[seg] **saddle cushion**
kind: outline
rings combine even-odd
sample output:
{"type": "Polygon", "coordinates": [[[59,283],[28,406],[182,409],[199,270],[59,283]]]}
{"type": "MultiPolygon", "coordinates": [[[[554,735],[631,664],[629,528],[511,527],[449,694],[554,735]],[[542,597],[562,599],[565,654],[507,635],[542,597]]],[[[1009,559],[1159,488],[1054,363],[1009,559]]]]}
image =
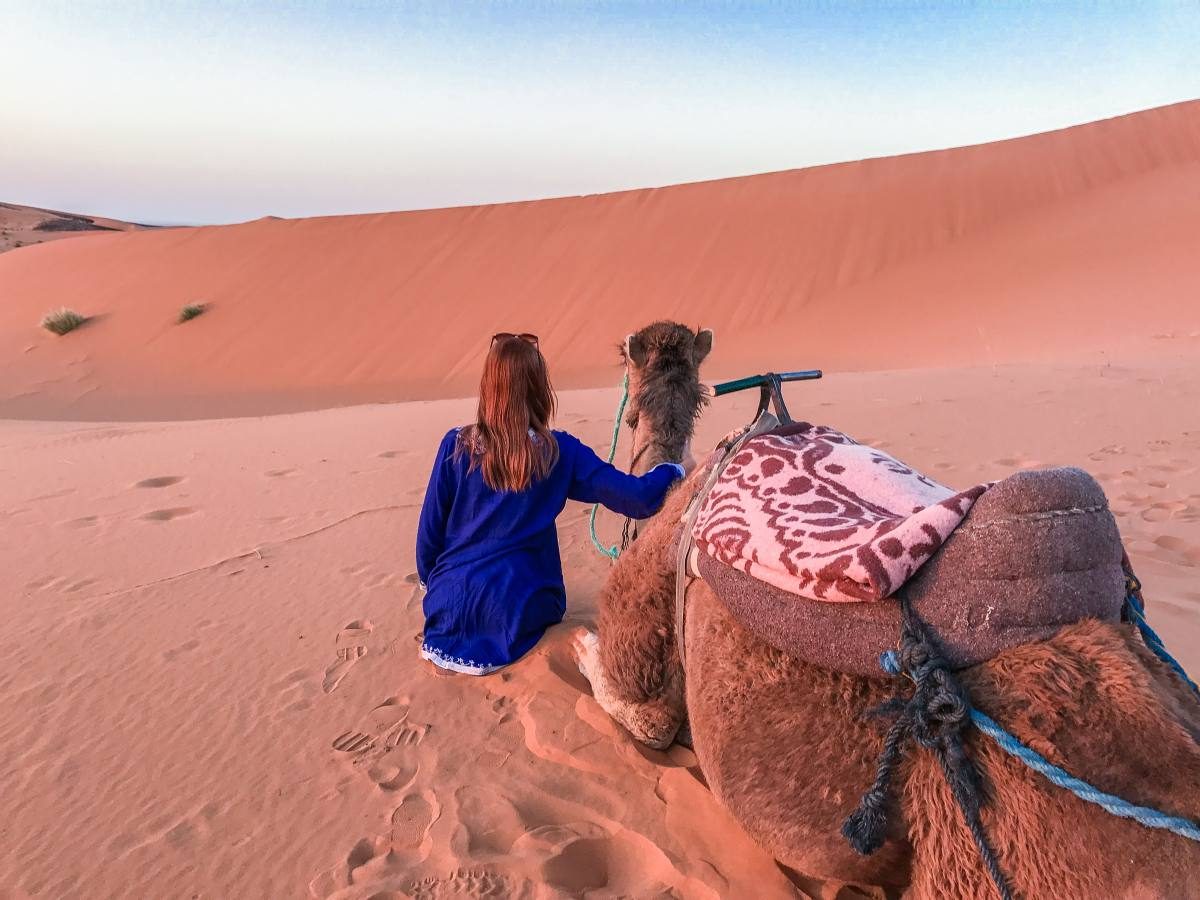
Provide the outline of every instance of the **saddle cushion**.
{"type": "Polygon", "coordinates": [[[956,492],[925,477],[883,451],[858,443],[844,434],[828,427],[799,424],[774,429],[749,440],[727,464],[698,512],[692,535],[701,553],[775,587],[817,601],[853,602],[884,599],[896,590],[929,559],[961,521],[988,484],[956,492]]]}
{"type": "MultiPolygon", "coordinates": [[[[978,498],[962,522],[904,588],[918,613],[932,628],[948,661],[956,668],[975,665],[1012,646],[1047,639],[1062,626],[1088,618],[1119,622],[1124,599],[1123,550],[1118,530],[1099,483],[1079,468],[1021,472],[995,484],[978,498]]],[[[703,552],[698,559],[699,572],[744,626],[777,649],[830,669],[871,676],[881,674],[880,654],[896,646],[900,630],[900,610],[897,602],[828,603],[801,596],[762,581],[703,552]]]]}

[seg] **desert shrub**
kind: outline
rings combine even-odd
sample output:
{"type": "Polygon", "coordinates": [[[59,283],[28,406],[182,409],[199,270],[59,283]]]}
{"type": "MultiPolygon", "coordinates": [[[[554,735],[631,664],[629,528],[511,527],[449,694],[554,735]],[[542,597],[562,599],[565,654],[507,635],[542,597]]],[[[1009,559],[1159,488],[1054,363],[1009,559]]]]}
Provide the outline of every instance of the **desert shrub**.
{"type": "Polygon", "coordinates": [[[205,304],[189,304],[182,307],[177,322],[182,323],[188,321],[202,314],[205,310],[205,304]]]}
{"type": "Polygon", "coordinates": [[[117,229],[97,224],[94,220],[83,216],[69,215],[63,215],[43,220],[35,226],[33,230],[45,232],[57,232],[103,230],[112,231],[117,229]]]}
{"type": "Polygon", "coordinates": [[[79,327],[87,321],[86,317],[68,308],[64,307],[45,315],[40,323],[42,327],[60,336],[65,334],[79,327]]]}

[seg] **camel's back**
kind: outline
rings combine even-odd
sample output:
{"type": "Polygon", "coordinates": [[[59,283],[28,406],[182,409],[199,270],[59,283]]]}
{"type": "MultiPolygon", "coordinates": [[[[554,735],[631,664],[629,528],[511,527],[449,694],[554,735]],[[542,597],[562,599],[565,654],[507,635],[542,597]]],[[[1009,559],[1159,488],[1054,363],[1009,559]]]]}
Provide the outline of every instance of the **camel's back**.
{"type": "MultiPolygon", "coordinates": [[[[916,748],[898,776],[902,808],[891,816],[891,839],[871,857],[855,854],[840,829],[873,779],[887,723],[865,714],[897,690],[899,682],[832,672],[781,653],[741,625],[703,583],[689,593],[687,637],[687,706],[696,753],[713,792],[752,836],[787,865],[812,876],[896,887],[910,885],[908,896],[929,900],[950,896],[990,896],[989,878],[933,755],[916,748]]],[[[1200,820],[1200,707],[1179,680],[1141,644],[1131,626],[1092,620],[1065,627],[1050,639],[1005,650],[987,662],[960,673],[975,704],[1048,759],[1100,789],[1177,816],[1200,820]]],[[[1190,898],[1200,896],[1200,844],[1111,814],[1046,781],[978,732],[971,733],[968,750],[984,772],[990,799],[983,816],[988,835],[1018,896],[1077,898],[1105,897],[1190,898]]]]}

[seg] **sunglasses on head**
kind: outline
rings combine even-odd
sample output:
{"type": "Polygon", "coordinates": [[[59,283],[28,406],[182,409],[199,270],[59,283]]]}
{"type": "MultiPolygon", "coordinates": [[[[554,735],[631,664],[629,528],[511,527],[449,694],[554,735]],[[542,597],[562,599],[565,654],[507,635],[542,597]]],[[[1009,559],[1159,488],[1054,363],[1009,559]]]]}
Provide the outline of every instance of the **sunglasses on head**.
{"type": "Polygon", "coordinates": [[[538,347],[539,340],[537,335],[530,333],[513,333],[501,332],[492,336],[492,343],[503,342],[512,339],[517,339],[538,347]]]}

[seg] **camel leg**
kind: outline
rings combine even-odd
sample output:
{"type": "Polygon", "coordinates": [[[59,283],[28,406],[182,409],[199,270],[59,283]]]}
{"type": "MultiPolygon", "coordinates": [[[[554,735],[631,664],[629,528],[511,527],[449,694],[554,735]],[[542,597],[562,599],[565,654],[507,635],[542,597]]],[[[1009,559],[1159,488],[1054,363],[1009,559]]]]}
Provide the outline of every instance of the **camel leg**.
{"type": "Polygon", "coordinates": [[[642,702],[623,699],[614,681],[606,672],[601,660],[600,637],[595,633],[582,628],[573,641],[580,670],[592,685],[594,698],[611,717],[624,727],[640,742],[654,749],[664,749],[672,743],[685,717],[682,685],[679,678],[669,678],[661,695],[642,702]]]}
{"type": "Polygon", "coordinates": [[[672,491],[659,515],[648,521],[645,530],[618,560],[605,584],[599,599],[598,634],[584,632],[575,639],[580,669],[592,684],[595,698],[605,710],[640,742],[658,750],[670,746],[686,717],[684,677],[674,638],[674,571],[662,563],[670,555],[675,526],[690,495],[687,491],[672,491]]]}

